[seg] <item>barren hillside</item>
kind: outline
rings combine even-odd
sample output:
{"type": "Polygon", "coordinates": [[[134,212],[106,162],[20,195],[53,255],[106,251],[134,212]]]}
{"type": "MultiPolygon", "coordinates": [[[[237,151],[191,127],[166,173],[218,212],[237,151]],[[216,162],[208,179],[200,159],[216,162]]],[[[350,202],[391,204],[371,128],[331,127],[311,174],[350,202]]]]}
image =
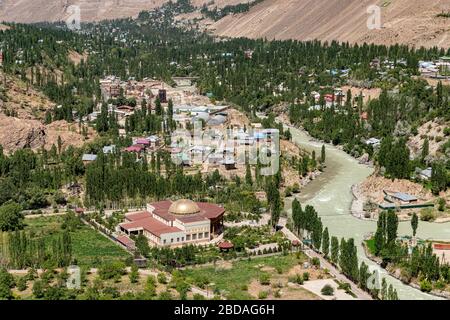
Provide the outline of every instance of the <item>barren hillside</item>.
{"type": "Polygon", "coordinates": [[[0,144],[7,153],[13,152],[19,149],[28,148],[35,150],[43,147],[47,149],[51,148],[53,144],[57,144],[59,135],[63,143],[62,147],[64,148],[70,145],[81,147],[86,141],[92,139],[95,135],[94,129],[90,128],[88,130],[86,139],[80,132],[80,127],[76,123],[71,124],[65,121],[56,121],[46,125],[43,124],[44,115],[45,111],[54,107],[54,104],[44,94],[26,86],[23,82],[10,76],[4,78],[1,74],[2,82],[6,79],[6,86],[1,85],[0,98],[0,144]],[[14,112],[14,116],[6,116],[14,112]]]}
{"type": "Polygon", "coordinates": [[[241,36],[256,38],[263,37],[270,39],[287,39],[291,38],[303,40],[315,39],[357,42],[372,42],[385,44],[404,43],[411,45],[417,45],[450,47],[450,18],[436,18],[437,14],[443,11],[450,11],[450,2],[446,0],[393,0],[389,1],[379,0],[267,0],[254,7],[247,13],[226,17],[210,27],[217,35],[234,37],[241,36]],[[367,12],[368,7],[375,4],[381,6],[381,18],[382,28],[378,30],[369,30],[367,23],[369,16],[367,12]]]}
{"type": "MultiPolygon", "coordinates": [[[[0,2],[0,21],[11,21],[29,23],[34,22],[49,21],[53,22],[63,20],[69,17],[68,8],[72,5],[76,5],[80,6],[80,15],[82,21],[95,21],[107,19],[112,19],[124,17],[135,17],[139,12],[156,8],[170,0],[4,0],[0,2]]],[[[232,5],[242,2],[246,2],[246,0],[214,0],[214,6],[222,7],[226,5],[232,5]]],[[[199,7],[212,2],[208,0],[192,0],[192,4],[199,7]]]]}
{"type": "Polygon", "coordinates": [[[147,10],[157,7],[168,0],[3,0],[0,6],[0,20],[7,21],[23,22],[27,23],[45,21],[57,21],[64,20],[69,17],[68,8],[72,5],[76,5],[80,6],[80,15],[82,21],[91,21],[124,17],[133,16],[137,15],[140,11],[147,10]]]}
{"type": "MultiPolygon", "coordinates": [[[[254,38],[263,37],[270,39],[298,39],[303,40],[314,39],[356,42],[370,42],[386,44],[403,43],[415,45],[450,47],[450,18],[438,18],[437,13],[450,11],[450,0],[284,0],[266,0],[246,13],[228,16],[208,27],[217,35],[236,37],[242,36],[254,38]],[[380,5],[382,13],[382,28],[378,30],[369,30],[367,23],[369,16],[367,9],[373,4],[380,5]]],[[[66,9],[71,5],[80,5],[81,21],[90,21],[135,16],[142,10],[148,10],[162,5],[169,0],[2,0],[0,4],[0,21],[32,22],[65,20],[70,16],[66,9]]],[[[249,0],[192,0],[192,4],[199,7],[207,3],[210,7],[232,5],[249,0]]]]}

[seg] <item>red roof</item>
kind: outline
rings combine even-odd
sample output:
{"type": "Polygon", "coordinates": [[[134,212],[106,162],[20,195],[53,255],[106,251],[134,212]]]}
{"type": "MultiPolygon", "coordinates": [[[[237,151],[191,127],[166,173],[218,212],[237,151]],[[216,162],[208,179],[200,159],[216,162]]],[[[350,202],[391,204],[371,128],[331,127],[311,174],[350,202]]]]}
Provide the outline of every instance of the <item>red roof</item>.
{"type": "Polygon", "coordinates": [[[235,246],[231,243],[227,241],[224,241],[220,243],[219,242],[218,247],[221,249],[230,249],[234,247],[235,246]]]}
{"type": "Polygon", "coordinates": [[[440,243],[434,243],[433,245],[434,249],[439,250],[450,250],[450,244],[440,243]]]}
{"type": "Polygon", "coordinates": [[[136,247],[135,246],[135,242],[127,236],[125,235],[121,235],[116,238],[117,240],[118,241],[127,247],[132,248],[136,247]]]}
{"type": "Polygon", "coordinates": [[[136,212],[130,213],[125,215],[126,220],[130,221],[130,222],[139,220],[144,219],[150,217],[151,217],[151,215],[150,213],[146,211],[141,211],[143,212],[136,212]]]}
{"type": "Polygon", "coordinates": [[[136,140],[136,144],[141,145],[149,145],[150,143],[147,139],[143,138],[139,138],[136,140]]]}
{"type": "Polygon", "coordinates": [[[160,237],[162,234],[178,232],[182,232],[179,228],[169,226],[159,221],[152,217],[147,217],[147,218],[134,221],[130,222],[121,223],[119,226],[126,230],[143,229],[149,232],[158,237],[160,237]]]}
{"type": "Polygon", "coordinates": [[[134,145],[124,149],[124,151],[129,152],[141,152],[143,148],[142,146],[138,145],[134,145]]]}

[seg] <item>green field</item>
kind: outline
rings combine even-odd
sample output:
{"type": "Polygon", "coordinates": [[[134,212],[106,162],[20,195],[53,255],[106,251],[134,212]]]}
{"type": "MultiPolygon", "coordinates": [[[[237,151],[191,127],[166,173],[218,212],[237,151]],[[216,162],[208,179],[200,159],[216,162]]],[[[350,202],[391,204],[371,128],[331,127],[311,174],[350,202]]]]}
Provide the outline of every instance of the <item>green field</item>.
{"type": "Polygon", "coordinates": [[[369,252],[370,253],[373,255],[375,254],[375,242],[374,238],[372,238],[368,240],[365,240],[365,242],[369,252]]]}
{"type": "MultiPolygon", "coordinates": [[[[119,259],[125,259],[130,256],[128,252],[95,230],[83,224],[81,227],[71,233],[73,252],[73,258],[77,260],[77,264],[81,266],[96,267],[104,261],[109,261],[119,259]]],[[[26,225],[25,230],[33,233],[37,236],[43,236],[49,241],[61,232],[62,217],[58,216],[48,217],[25,219],[26,225]]]]}
{"type": "Polygon", "coordinates": [[[267,257],[253,258],[250,260],[240,260],[232,262],[232,267],[225,267],[217,266],[190,268],[182,271],[183,275],[189,283],[195,284],[202,281],[202,279],[207,279],[213,288],[223,293],[228,299],[252,299],[248,292],[246,287],[250,284],[252,280],[259,278],[261,274],[266,273],[273,276],[273,272],[261,271],[265,267],[271,267],[276,269],[282,273],[286,272],[297,264],[306,260],[306,257],[302,255],[298,258],[293,254],[287,255],[279,255],[267,257]]]}

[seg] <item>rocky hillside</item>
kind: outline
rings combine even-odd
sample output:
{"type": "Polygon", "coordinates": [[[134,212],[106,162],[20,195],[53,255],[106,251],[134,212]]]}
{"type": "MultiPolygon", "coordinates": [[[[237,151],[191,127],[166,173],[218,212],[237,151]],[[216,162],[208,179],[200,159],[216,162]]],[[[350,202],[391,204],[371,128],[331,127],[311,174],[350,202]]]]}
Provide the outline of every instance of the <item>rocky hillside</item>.
{"type": "MultiPolygon", "coordinates": [[[[16,78],[0,75],[1,80],[0,89],[0,143],[7,153],[24,148],[38,149],[42,147],[50,149],[53,144],[57,145],[59,135],[63,143],[62,147],[64,148],[70,145],[77,146],[82,146],[86,141],[77,124],[70,124],[65,121],[56,121],[46,125],[43,122],[45,111],[54,107],[54,104],[43,94],[29,87],[24,83],[16,78]]],[[[93,130],[89,128],[87,140],[91,138],[95,135],[93,130]]]]}
{"type": "Polygon", "coordinates": [[[254,7],[247,13],[226,17],[210,27],[217,35],[234,37],[243,36],[255,38],[262,37],[281,39],[288,39],[292,38],[303,40],[314,39],[348,41],[353,42],[371,42],[384,44],[405,43],[411,45],[416,45],[450,47],[450,18],[437,18],[438,13],[450,11],[450,2],[446,0],[393,0],[389,1],[371,0],[342,0],[338,1],[320,0],[267,0],[254,7]],[[369,15],[367,11],[368,7],[374,4],[379,5],[381,9],[381,18],[382,28],[378,30],[369,30],[367,26],[369,15]]]}
{"type": "MultiPolygon", "coordinates": [[[[254,38],[263,37],[270,39],[296,39],[303,40],[314,39],[356,42],[371,42],[383,44],[405,43],[411,45],[416,45],[450,47],[450,18],[436,17],[440,12],[450,12],[450,2],[446,0],[292,0],[265,0],[246,13],[230,15],[208,26],[210,30],[220,36],[238,37],[242,36],[254,38]],[[378,30],[369,30],[367,26],[368,15],[367,10],[370,5],[377,5],[381,7],[382,15],[381,20],[382,28],[378,30]]],[[[67,8],[71,5],[80,5],[82,21],[90,21],[135,16],[142,10],[149,10],[160,6],[169,0],[2,0],[0,4],[0,20],[23,22],[52,21],[64,20],[68,18],[67,8]]],[[[199,8],[206,4],[211,8],[250,2],[247,0],[191,0],[191,3],[199,8]]]]}
{"type": "MultiPolygon", "coordinates": [[[[72,5],[76,5],[80,6],[81,21],[95,21],[107,19],[112,19],[124,17],[134,17],[140,12],[146,10],[150,10],[161,6],[170,0],[2,0],[0,3],[0,21],[11,21],[28,23],[35,22],[48,21],[53,22],[63,20],[69,17],[68,8],[72,5]]],[[[214,0],[214,6],[221,7],[227,5],[233,5],[237,3],[246,2],[246,0],[214,0]]],[[[198,7],[211,3],[209,0],[192,0],[191,3],[198,7]]]]}

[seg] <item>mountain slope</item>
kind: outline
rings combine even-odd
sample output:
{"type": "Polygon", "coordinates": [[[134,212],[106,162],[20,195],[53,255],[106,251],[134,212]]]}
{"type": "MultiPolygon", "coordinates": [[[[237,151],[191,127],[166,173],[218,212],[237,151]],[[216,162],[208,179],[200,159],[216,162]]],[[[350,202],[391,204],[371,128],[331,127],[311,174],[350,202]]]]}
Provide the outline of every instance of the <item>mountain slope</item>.
{"type": "MultiPolygon", "coordinates": [[[[76,5],[80,6],[81,16],[81,21],[93,21],[137,16],[138,13],[145,10],[150,10],[161,6],[170,0],[2,0],[0,3],[0,21],[9,21],[29,23],[35,22],[48,21],[52,22],[56,21],[65,20],[69,15],[67,8],[72,5],[76,5]]],[[[234,5],[248,0],[214,0],[214,6],[221,7],[228,5],[234,5]]],[[[190,0],[194,6],[200,7],[206,4],[210,4],[211,0],[190,0]]]]}
{"type": "Polygon", "coordinates": [[[81,21],[93,21],[105,19],[110,19],[133,16],[144,10],[152,9],[160,6],[168,0],[3,0],[0,6],[0,21],[11,21],[28,23],[46,21],[54,22],[55,21],[65,20],[69,15],[67,8],[72,5],[76,5],[80,6],[81,21]]]}
{"type": "Polygon", "coordinates": [[[443,11],[450,11],[450,2],[446,0],[394,0],[388,1],[366,0],[266,0],[246,13],[232,16],[228,16],[209,27],[218,35],[235,37],[242,36],[254,38],[263,37],[270,39],[292,39],[306,40],[310,39],[333,40],[356,42],[372,42],[385,44],[404,43],[411,45],[416,45],[450,47],[450,18],[436,18],[437,14],[443,11]],[[367,26],[368,15],[367,8],[374,4],[380,5],[382,9],[382,30],[369,30],[367,26]]]}
{"type": "MultiPolygon", "coordinates": [[[[314,39],[356,42],[371,42],[383,44],[405,43],[411,45],[450,47],[450,18],[438,18],[437,14],[443,11],[450,12],[450,0],[284,0],[266,0],[252,8],[249,12],[228,16],[210,25],[209,29],[219,36],[238,37],[242,36],[254,38],[263,37],[270,39],[294,39],[305,40],[314,39]],[[366,25],[368,17],[367,8],[374,3],[382,7],[382,22],[383,26],[381,30],[369,30],[366,25]]],[[[140,11],[154,9],[169,1],[167,0],[2,0],[0,4],[0,21],[32,22],[65,20],[69,15],[66,9],[71,5],[79,5],[81,9],[81,21],[91,21],[136,16],[140,11]]],[[[210,8],[249,2],[251,0],[191,0],[192,4],[200,8],[203,4],[208,4],[210,8]]]]}

